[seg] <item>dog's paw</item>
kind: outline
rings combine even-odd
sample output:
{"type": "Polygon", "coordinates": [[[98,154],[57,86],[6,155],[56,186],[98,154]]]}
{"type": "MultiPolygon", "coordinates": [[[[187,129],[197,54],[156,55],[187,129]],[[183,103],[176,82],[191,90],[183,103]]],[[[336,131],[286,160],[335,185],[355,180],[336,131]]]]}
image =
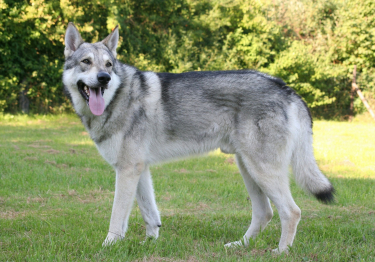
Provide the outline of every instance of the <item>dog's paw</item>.
{"type": "Polygon", "coordinates": [[[150,225],[146,225],[146,238],[148,238],[157,239],[159,235],[159,228],[162,226],[160,225],[154,226],[150,225]]]}
{"type": "Polygon", "coordinates": [[[244,245],[242,241],[241,240],[239,241],[231,242],[224,245],[225,248],[235,248],[240,247],[244,245]]]}
{"type": "Polygon", "coordinates": [[[286,248],[282,248],[284,249],[277,248],[272,250],[272,254],[279,255],[285,253],[283,254],[287,254],[289,253],[289,249],[288,247],[286,248]]]}
{"type": "Polygon", "coordinates": [[[244,235],[243,240],[241,240],[237,241],[228,243],[223,246],[226,248],[234,248],[243,246],[248,247],[249,243],[249,241],[244,235]]]}
{"type": "Polygon", "coordinates": [[[141,245],[145,245],[147,243],[155,242],[156,240],[157,239],[151,236],[146,236],[145,240],[140,242],[141,245]]]}
{"type": "Polygon", "coordinates": [[[114,244],[119,240],[123,239],[124,237],[120,236],[122,235],[115,234],[111,232],[109,232],[107,236],[102,245],[104,247],[109,246],[114,244]]]}

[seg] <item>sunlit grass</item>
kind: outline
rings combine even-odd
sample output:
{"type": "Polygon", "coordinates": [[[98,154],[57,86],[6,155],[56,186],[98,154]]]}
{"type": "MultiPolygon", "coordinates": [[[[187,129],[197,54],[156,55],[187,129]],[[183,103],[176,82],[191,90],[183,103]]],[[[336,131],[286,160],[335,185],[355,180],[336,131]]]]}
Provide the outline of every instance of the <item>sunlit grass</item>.
{"type": "Polygon", "coordinates": [[[357,178],[370,178],[375,179],[375,123],[361,123],[355,122],[351,123],[343,122],[317,121],[314,126],[314,143],[315,155],[319,163],[322,170],[329,173],[333,173],[336,177],[357,178]]]}
{"type": "Polygon", "coordinates": [[[294,244],[288,256],[274,257],[268,250],[276,247],[280,236],[280,223],[277,212],[266,230],[246,248],[226,250],[222,247],[227,242],[240,239],[249,225],[251,218],[251,204],[232,155],[224,155],[217,150],[207,155],[151,167],[157,200],[163,223],[158,241],[150,241],[143,245],[138,244],[144,239],[145,229],[140,212],[136,205],[132,212],[126,239],[109,248],[102,248],[101,244],[107,233],[112,206],[115,176],[112,169],[99,155],[94,145],[77,117],[72,115],[54,116],[20,116],[0,115],[0,261],[187,261],[373,261],[375,254],[375,173],[374,168],[375,124],[360,116],[351,123],[344,122],[314,121],[314,149],[318,164],[322,170],[331,180],[337,191],[335,205],[324,206],[305,193],[292,182],[291,187],[295,200],[302,210],[302,217],[294,244]]]}

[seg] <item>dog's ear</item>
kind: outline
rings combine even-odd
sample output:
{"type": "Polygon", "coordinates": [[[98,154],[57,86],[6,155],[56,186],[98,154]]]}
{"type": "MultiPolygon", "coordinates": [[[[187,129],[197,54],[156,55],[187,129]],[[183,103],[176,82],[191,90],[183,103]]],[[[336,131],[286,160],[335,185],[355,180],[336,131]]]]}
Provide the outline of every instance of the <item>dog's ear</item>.
{"type": "Polygon", "coordinates": [[[66,32],[65,37],[65,47],[64,54],[66,58],[67,58],[73,54],[73,52],[77,50],[80,45],[84,42],[79,32],[75,26],[72,22],[69,22],[66,32]]]}
{"type": "Polygon", "coordinates": [[[113,31],[103,40],[102,41],[103,44],[107,46],[110,51],[111,51],[115,58],[116,56],[116,50],[118,43],[119,38],[118,25],[117,25],[113,31]]]}

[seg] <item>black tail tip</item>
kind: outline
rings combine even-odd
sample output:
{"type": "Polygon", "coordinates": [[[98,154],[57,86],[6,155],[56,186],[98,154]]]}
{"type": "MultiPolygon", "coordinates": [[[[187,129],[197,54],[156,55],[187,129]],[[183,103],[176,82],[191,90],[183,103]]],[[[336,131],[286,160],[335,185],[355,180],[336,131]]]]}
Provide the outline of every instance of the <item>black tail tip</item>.
{"type": "Polygon", "coordinates": [[[328,188],[313,195],[319,200],[319,201],[325,204],[330,204],[334,202],[334,196],[335,190],[332,186],[328,188]]]}

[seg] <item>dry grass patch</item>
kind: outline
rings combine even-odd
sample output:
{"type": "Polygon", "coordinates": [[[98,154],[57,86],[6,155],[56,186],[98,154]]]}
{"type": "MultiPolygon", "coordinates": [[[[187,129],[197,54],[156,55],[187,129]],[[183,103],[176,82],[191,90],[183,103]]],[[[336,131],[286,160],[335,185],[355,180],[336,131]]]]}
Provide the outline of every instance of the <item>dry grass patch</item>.
{"type": "Polygon", "coordinates": [[[58,150],[50,149],[45,151],[43,151],[49,154],[58,154],[61,152],[58,150]]]}

